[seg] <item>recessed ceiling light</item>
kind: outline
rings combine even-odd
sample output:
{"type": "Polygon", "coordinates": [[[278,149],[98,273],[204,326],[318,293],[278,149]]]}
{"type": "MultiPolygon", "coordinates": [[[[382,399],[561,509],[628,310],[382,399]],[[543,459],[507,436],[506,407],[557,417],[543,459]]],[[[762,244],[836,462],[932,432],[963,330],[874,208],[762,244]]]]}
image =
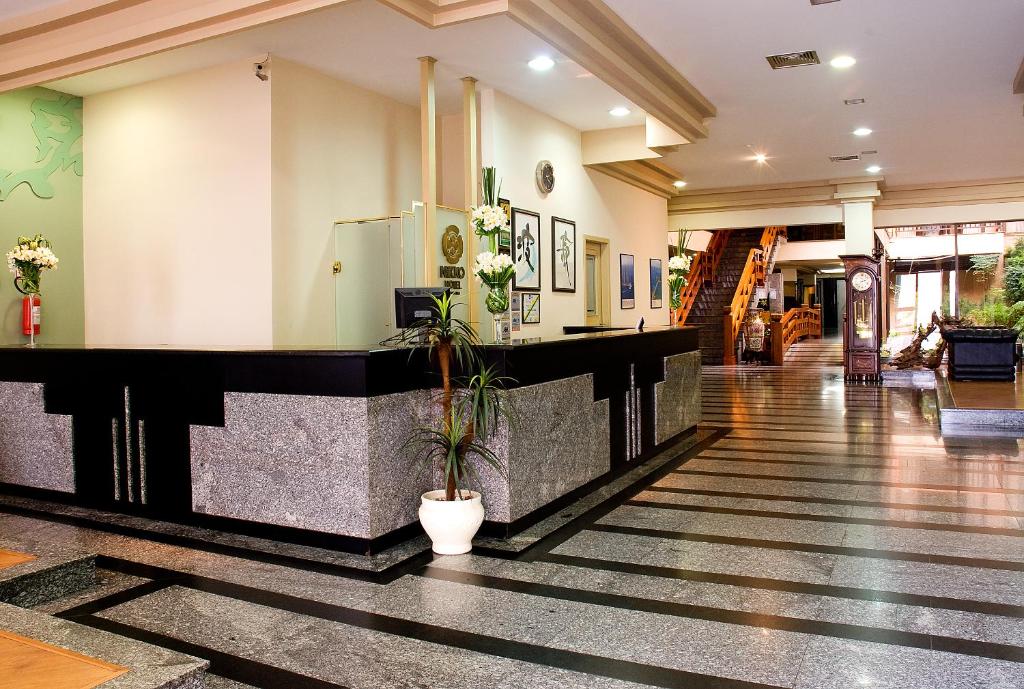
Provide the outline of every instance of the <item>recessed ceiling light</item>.
{"type": "Polygon", "coordinates": [[[687,186],[687,182],[682,180],[678,180],[674,182],[674,187],[679,189],[683,188],[687,186]]]}
{"type": "Polygon", "coordinates": [[[765,164],[768,158],[765,153],[756,153],[753,157],[754,161],[759,164],[765,164]]]}
{"type": "Polygon", "coordinates": [[[831,66],[838,69],[846,69],[856,64],[856,60],[852,56],[844,55],[842,56],[837,56],[830,61],[831,66]]]}
{"type": "Polygon", "coordinates": [[[534,58],[528,62],[528,66],[535,71],[541,71],[541,72],[550,70],[555,64],[552,58],[545,55],[542,55],[534,58]]]}
{"type": "Polygon", "coordinates": [[[854,98],[850,99],[844,99],[844,105],[856,105],[863,104],[866,102],[864,98],[854,98]]]}
{"type": "Polygon", "coordinates": [[[854,130],[853,134],[860,137],[864,137],[870,135],[873,130],[869,128],[865,127],[861,127],[854,130]]]}
{"type": "Polygon", "coordinates": [[[881,166],[877,165],[872,165],[868,167],[867,166],[866,171],[873,174],[880,172],[882,170],[881,166]]]}
{"type": "Polygon", "coordinates": [[[612,116],[617,117],[624,117],[630,114],[631,111],[627,108],[623,106],[619,106],[612,108],[609,112],[612,116]]]}

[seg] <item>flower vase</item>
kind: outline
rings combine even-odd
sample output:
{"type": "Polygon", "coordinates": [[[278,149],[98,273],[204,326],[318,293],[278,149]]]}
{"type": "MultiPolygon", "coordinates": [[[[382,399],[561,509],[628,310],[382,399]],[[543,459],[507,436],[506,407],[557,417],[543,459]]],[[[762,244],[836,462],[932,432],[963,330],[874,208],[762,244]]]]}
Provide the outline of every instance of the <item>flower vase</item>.
{"type": "Polygon", "coordinates": [[[508,284],[503,285],[488,285],[489,289],[485,302],[488,312],[492,314],[492,322],[494,341],[501,342],[505,339],[503,322],[505,315],[509,310],[509,297],[508,284]]]}

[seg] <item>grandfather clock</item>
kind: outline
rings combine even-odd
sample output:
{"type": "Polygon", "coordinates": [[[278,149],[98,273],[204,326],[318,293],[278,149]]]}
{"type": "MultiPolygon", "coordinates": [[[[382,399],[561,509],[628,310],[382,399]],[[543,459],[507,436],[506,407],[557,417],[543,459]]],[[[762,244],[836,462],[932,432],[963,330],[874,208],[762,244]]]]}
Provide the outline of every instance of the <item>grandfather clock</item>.
{"type": "Polygon", "coordinates": [[[878,260],[866,255],[840,255],[845,267],[846,281],[846,312],[843,325],[844,357],[844,371],[847,380],[881,380],[880,348],[881,344],[881,321],[880,264],[878,260]]]}

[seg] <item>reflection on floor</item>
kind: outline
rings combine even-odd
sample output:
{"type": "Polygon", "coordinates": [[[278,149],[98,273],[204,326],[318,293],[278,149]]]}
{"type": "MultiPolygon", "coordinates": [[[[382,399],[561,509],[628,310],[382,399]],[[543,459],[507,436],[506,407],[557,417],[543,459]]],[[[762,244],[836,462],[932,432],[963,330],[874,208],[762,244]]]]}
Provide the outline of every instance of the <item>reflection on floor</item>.
{"type": "Polygon", "coordinates": [[[960,381],[948,380],[950,391],[957,408],[966,409],[1024,409],[1024,376],[1018,375],[1014,382],[960,381]]]}
{"type": "Polygon", "coordinates": [[[97,627],[210,659],[213,687],[366,688],[402,687],[559,688],[711,687],[720,689],[895,687],[1024,687],[1024,464],[1018,439],[941,438],[934,391],[844,385],[838,368],[708,368],[704,375],[705,426],[712,434],[633,486],[584,511],[519,555],[488,548],[466,556],[407,560],[378,573],[276,560],[258,552],[229,554],[202,545],[153,541],[0,508],[0,532],[99,552],[104,586],[48,611],[97,627]]]}

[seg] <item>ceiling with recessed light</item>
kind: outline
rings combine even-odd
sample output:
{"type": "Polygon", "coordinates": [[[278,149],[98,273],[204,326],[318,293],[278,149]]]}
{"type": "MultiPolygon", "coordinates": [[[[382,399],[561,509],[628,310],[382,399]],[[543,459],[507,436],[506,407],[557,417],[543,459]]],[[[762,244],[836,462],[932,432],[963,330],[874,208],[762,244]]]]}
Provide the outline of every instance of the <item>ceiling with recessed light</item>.
{"type": "Polygon", "coordinates": [[[614,90],[516,22],[502,15],[434,29],[428,28],[373,0],[352,0],[337,6],[50,83],[52,88],[79,95],[93,94],[236,60],[262,59],[267,53],[299,63],[411,105],[419,105],[419,56],[430,55],[437,58],[438,111],[443,114],[461,111],[461,76],[475,76],[483,87],[494,87],[581,130],[642,125],[645,115],[614,90]],[[550,57],[555,64],[545,72],[528,68],[528,62],[540,56],[550,57]],[[625,116],[612,116],[608,111],[621,105],[631,111],[625,116]]]}
{"type": "Polygon", "coordinates": [[[867,176],[866,167],[877,164],[888,185],[1019,177],[1024,174],[1024,124],[1020,96],[1013,95],[1011,85],[1023,54],[1024,1],[1018,0],[844,0],[813,6],[806,0],[731,0],[727,3],[665,0],[606,0],[610,6],[718,107],[718,116],[709,122],[710,138],[681,148],[664,161],[685,175],[688,190],[867,176]],[[822,64],[775,70],[766,62],[766,56],[816,50],[822,64]],[[866,150],[879,151],[855,161],[832,163],[828,156],[860,153],[866,150]],[[843,55],[854,57],[857,63],[843,70],[829,66],[832,59],[843,55]],[[760,151],[769,157],[763,166],[751,160],[760,151]],[[852,134],[859,127],[871,128],[872,134],[861,137],[852,134]],[[862,105],[844,105],[844,99],[866,99],[862,105]]]}

